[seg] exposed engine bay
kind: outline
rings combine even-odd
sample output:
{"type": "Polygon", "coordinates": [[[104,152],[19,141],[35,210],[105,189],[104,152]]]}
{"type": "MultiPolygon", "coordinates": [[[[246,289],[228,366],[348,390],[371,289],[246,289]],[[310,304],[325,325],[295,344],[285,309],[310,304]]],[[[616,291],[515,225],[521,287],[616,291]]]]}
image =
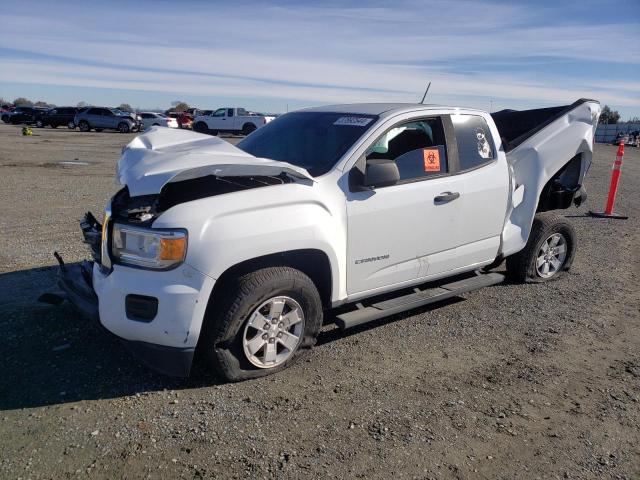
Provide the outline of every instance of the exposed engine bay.
{"type": "Polygon", "coordinates": [[[158,194],[144,195],[131,197],[126,186],[116,193],[112,200],[111,213],[113,219],[142,226],[149,225],[158,215],[176,205],[204,198],[256,188],[292,183],[293,179],[286,172],[276,176],[248,176],[222,177],[211,175],[186,180],[167,183],[158,194]]]}

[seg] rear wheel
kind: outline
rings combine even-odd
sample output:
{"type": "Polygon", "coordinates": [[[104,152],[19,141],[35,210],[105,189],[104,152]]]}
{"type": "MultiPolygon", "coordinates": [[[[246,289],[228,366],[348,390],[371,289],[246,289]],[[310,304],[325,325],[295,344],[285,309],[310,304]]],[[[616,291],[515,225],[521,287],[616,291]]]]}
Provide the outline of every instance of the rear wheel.
{"type": "Polygon", "coordinates": [[[256,126],[254,124],[250,123],[246,123],[242,128],[242,132],[244,135],[248,135],[254,131],[256,130],[256,126]]]}
{"type": "Polygon", "coordinates": [[[2,117],[2,121],[5,123],[9,123],[10,119],[10,116],[8,115],[3,115],[2,117]]]}
{"type": "Polygon", "coordinates": [[[118,131],[121,133],[129,133],[131,129],[128,123],[126,122],[122,122],[118,124],[118,131]]]}
{"type": "Polygon", "coordinates": [[[508,275],[518,282],[537,283],[557,279],[570,269],[574,257],[577,241],[575,230],[565,217],[552,212],[545,212],[535,216],[528,242],[523,250],[507,258],[506,263],[508,275]]]}
{"type": "Polygon", "coordinates": [[[245,274],[230,280],[213,300],[198,344],[205,355],[209,367],[229,381],[236,381],[263,376],[282,370],[294,362],[303,352],[314,345],[322,320],[322,304],[317,290],[310,278],[298,270],[287,267],[269,267],[245,274]]]}
{"type": "Polygon", "coordinates": [[[78,125],[80,131],[83,132],[89,132],[90,130],[90,126],[88,122],[83,120],[84,121],[80,121],[78,125]]]}
{"type": "Polygon", "coordinates": [[[75,123],[73,121],[69,121],[67,125],[68,129],[75,129],[76,127],[75,123]]]}

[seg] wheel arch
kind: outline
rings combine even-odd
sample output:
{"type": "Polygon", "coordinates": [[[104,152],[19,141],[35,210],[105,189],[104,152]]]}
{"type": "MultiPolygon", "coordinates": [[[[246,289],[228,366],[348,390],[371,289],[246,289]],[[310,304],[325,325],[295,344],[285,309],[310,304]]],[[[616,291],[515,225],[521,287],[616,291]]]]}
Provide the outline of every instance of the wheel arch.
{"type": "Polygon", "coordinates": [[[323,250],[311,248],[312,249],[301,249],[277,252],[245,260],[227,268],[216,281],[210,297],[208,309],[215,301],[216,295],[220,294],[225,284],[231,279],[240,275],[263,268],[274,267],[290,267],[301,271],[311,279],[317,288],[324,307],[330,309],[332,293],[332,269],[330,259],[323,250]]]}

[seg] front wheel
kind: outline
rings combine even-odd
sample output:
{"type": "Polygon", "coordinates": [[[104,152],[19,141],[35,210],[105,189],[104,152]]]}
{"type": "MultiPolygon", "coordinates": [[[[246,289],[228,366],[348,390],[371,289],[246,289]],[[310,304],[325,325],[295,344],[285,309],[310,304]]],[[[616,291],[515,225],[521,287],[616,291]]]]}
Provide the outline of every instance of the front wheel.
{"type": "Polygon", "coordinates": [[[83,132],[89,132],[90,130],[90,126],[88,122],[86,121],[80,121],[78,126],[80,131],[83,132]]]}
{"type": "Polygon", "coordinates": [[[199,343],[205,355],[209,367],[229,381],[238,381],[267,375],[282,370],[294,362],[302,352],[314,346],[322,321],[322,305],[318,291],[311,279],[299,270],[287,267],[269,267],[245,274],[228,281],[213,299],[209,308],[199,343]]]}
{"type": "Polygon", "coordinates": [[[121,122],[118,126],[118,131],[121,133],[129,133],[131,129],[128,123],[126,122],[121,122]]]}
{"type": "Polygon", "coordinates": [[[73,121],[69,121],[67,125],[68,129],[75,129],[76,127],[75,123],[73,121]]]}
{"type": "Polygon", "coordinates": [[[43,128],[45,126],[42,120],[37,120],[36,123],[36,127],[41,128],[43,128]]]}
{"type": "Polygon", "coordinates": [[[510,256],[506,260],[507,272],[511,278],[519,282],[534,283],[539,283],[557,279],[563,275],[570,269],[574,256],[577,244],[577,240],[575,230],[565,217],[552,212],[546,212],[535,215],[528,242],[522,251],[510,256]]]}
{"type": "Polygon", "coordinates": [[[193,130],[199,133],[208,133],[209,131],[207,124],[204,122],[198,122],[193,126],[193,130]]]}

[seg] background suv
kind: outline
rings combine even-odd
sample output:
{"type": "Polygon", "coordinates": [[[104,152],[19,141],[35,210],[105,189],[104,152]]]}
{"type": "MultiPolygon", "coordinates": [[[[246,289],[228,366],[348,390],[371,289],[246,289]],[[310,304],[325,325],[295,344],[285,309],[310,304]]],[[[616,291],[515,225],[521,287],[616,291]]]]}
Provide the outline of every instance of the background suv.
{"type": "Polygon", "coordinates": [[[132,131],[140,130],[141,123],[138,115],[125,113],[113,108],[97,107],[90,107],[77,113],[74,118],[74,123],[79,127],[80,131],[87,132],[94,128],[97,132],[107,129],[111,129],[116,130],[122,133],[128,133],[132,131]]]}
{"type": "Polygon", "coordinates": [[[74,119],[79,109],[75,107],[57,107],[50,110],[40,118],[36,118],[36,127],[45,127],[48,125],[56,129],[59,126],[66,126],[71,129],[77,128],[74,119]]]}

